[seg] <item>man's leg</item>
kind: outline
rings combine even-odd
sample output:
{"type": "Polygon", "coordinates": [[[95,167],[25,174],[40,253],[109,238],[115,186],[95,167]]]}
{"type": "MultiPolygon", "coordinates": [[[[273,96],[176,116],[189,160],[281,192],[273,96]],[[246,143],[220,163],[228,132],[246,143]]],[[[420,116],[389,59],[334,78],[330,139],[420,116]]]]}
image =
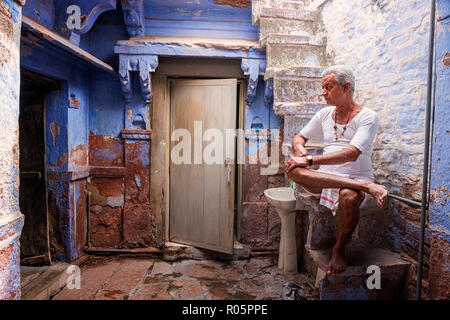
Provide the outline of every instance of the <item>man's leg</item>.
{"type": "Polygon", "coordinates": [[[385,187],[369,181],[359,181],[344,177],[327,173],[314,171],[304,168],[294,168],[288,173],[288,177],[295,182],[310,188],[307,189],[327,188],[344,188],[360,190],[371,194],[376,201],[379,207],[383,207],[385,201],[388,193],[385,187]]]}
{"type": "Polygon", "coordinates": [[[346,188],[342,188],[339,193],[339,204],[337,218],[337,240],[335,245],[332,250],[332,256],[328,265],[327,274],[340,274],[345,270],[347,263],[345,256],[345,247],[357,225],[359,218],[359,207],[364,198],[364,192],[346,188]]]}

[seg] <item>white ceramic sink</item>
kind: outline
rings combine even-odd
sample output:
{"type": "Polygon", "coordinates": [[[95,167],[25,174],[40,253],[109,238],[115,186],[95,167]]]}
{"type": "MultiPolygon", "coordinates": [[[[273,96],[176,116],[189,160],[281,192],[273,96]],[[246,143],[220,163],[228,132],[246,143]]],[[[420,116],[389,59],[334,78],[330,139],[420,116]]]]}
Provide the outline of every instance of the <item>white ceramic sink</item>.
{"type": "Polygon", "coordinates": [[[288,187],[280,187],[278,188],[272,188],[264,190],[264,194],[269,204],[284,211],[293,211],[298,210],[297,205],[297,201],[294,195],[294,190],[288,187]]]}

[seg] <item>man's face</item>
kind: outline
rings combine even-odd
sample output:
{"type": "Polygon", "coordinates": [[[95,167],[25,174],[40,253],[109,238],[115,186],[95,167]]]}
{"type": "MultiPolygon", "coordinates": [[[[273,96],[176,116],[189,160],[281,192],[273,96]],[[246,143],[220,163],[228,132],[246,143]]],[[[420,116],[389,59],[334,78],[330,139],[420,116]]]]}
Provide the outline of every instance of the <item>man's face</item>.
{"type": "Polygon", "coordinates": [[[342,87],[340,87],[335,78],[335,74],[327,74],[322,79],[322,89],[323,89],[322,93],[328,105],[335,105],[344,99],[346,94],[347,88],[349,84],[347,83],[342,87]]]}

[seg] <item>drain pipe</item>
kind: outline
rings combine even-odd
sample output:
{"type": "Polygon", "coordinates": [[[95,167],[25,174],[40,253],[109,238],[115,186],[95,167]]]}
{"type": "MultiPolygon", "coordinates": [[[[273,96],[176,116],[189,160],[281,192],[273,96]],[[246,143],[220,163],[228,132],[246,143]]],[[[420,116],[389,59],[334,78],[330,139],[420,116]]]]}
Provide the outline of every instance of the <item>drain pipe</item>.
{"type": "Polygon", "coordinates": [[[421,209],[420,228],[419,249],[416,294],[416,300],[421,300],[422,277],[424,246],[425,229],[426,211],[428,206],[427,204],[429,164],[430,144],[431,113],[433,78],[434,48],[435,18],[435,10],[436,5],[435,0],[431,0],[430,28],[429,47],[428,72],[427,85],[427,103],[426,107],[425,130],[424,162],[423,175],[422,194],[421,209]]]}
{"type": "Polygon", "coordinates": [[[86,215],[87,219],[86,228],[86,247],[89,248],[90,244],[90,228],[91,230],[90,221],[90,213],[91,201],[91,197],[92,193],[88,191],[87,193],[86,191],[86,208],[87,206],[86,215]]]}

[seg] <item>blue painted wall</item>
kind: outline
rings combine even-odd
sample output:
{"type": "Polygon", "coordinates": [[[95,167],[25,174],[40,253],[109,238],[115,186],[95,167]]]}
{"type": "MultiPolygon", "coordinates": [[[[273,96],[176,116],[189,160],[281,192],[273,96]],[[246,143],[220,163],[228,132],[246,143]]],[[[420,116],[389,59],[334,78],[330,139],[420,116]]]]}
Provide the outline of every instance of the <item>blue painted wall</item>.
{"type": "Polygon", "coordinates": [[[124,127],[125,119],[124,113],[125,107],[125,102],[119,81],[117,77],[111,75],[93,74],[91,81],[91,91],[89,117],[89,130],[96,135],[111,136],[115,138],[119,138],[120,132],[124,127]]]}
{"type": "Polygon", "coordinates": [[[66,108],[68,83],[63,81],[61,90],[50,92],[47,97],[46,114],[46,147],[47,171],[64,172],[68,170],[68,157],[69,151],[67,107],[66,108]]]}
{"type": "Polygon", "coordinates": [[[250,129],[255,118],[258,117],[261,121],[264,129],[281,129],[282,121],[282,117],[275,115],[272,104],[270,105],[264,105],[264,81],[261,75],[258,80],[258,84],[256,96],[254,102],[249,106],[247,106],[247,110],[245,122],[245,130],[250,129]]]}
{"type": "MultiPolygon", "coordinates": [[[[274,130],[281,130],[282,121],[282,117],[278,116],[274,114],[273,105],[267,106],[264,103],[264,82],[263,77],[260,76],[258,80],[258,85],[256,94],[255,99],[251,105],[246,107],[246,112],[244,129],[247,133],[247,130],[254,130],[256,131],[260,129],[267,130],[267,129],[274,130]]],[[[248,145],[246,149],[246,154],[252,155],[256,152],[261,148],[265,146],[265,142],[259,142],[257,143],[253,142],[248,145]]]]}
{"type": "Polygon", "coordinates": [[[52,29],[55,27],[55,11],[54,0],[27,0],[25,5],[22,10],[22,14],[34,20],[47,28],[52,29]]]}
{"type": "Polygon", "coordinates": [[[222,5],[214,4],[212,0],[148,0],[144,1],[146,25],[145,34],[156,36],[181,36],[194,37],[217,38],[230,38],[254,40],[258,40],[259,27],[251,24],[252,18],[251,7],[245,8],[238,8],[227,5],[222,5]]]}
{"type": "MultiPolygon", "coordinates": [[[[47,170],[52,171],[68,171],[68,167],[69,147],[75,148],[77,146],[82,144],[88,147],[88,112],[89,90],[89,71],[75,58],[40,41],[37,46],[22,40],[21,49],[21,67],[54,79],[61,80],[62,85],[60,92],[53,92],[49,95],[46,108],[47,136],[47,170]],[[71,99],[79,101],[79,108],[75,109],[69,108],[69,100],[71,99]],[[51,130],[53,121],[57,126],[53,128],[55,133],[59,132],[55,142],[51,130]],[[62,161],[65,156],[68,161],[62,161]]],[[[71,170],[76,168],[72,167],[71,170]]]]}
{"type": "Polygon", "coordinates": [[[104,71],[96,70],[81,60],[43,40],[28,37],[26,31],[21,42],[21,67],[54,79],[60,80],[60,90],[48,93],[45,113],[46,119],[46,151],[48,179],[49,205],[49,211],[52,215],[51,223],[54,240],[59,244],[52,248],[57,259],[67,261],[72,261],[77,258],[83,243],[78,243],[74,232],[76,215],[76,203],[83,200],[84,195],[77,191],[76,183],[69,181],[72,173],[84,169],[88,164],[89,130],[89,115],[91,91],[91,74],[101,75],[104,71]]]}
{"type": "MultiPolygon", "coordinates": [[[[59,212],[59,229],[64,250],[56,252],[58,259],[70,261],[78,257],[78,252],[74,230],[75,208],[72,200],[78,201],[81,196],[73,182],[67,181],[71,171],[76,171],[87,165],[98,166],[123,166],[125,161],[118,159],[124,157],[123,140],[120,133],[122,129],[149,129],[149,105],[143,100],[137,74],[133,74],[132,78],[135,95],[130,103],[125,102],[118,76],[96,70],[69,54],[41,40],[26,39],[22,42],[21,59],[22,67],[61,81],[61,90],[49,94],[46,108],[47,160],[47,170],[55,175],[49,181],[49,191],[56,199],[56,206],[59,212]],[[94,161],[80,165],[71,159],[71,154],[78,146],[84,146],[87,158],[91,151],[94,161]],[[99,145],[103,144],[105,149],[88,150],[93,140],[99,145]],[[134,112],[129,120],[125,112],[130,109],[134,112]],[[136,121],[135,114],[140,114],[143,121],[136,121]],[[76,101],[76,109],[71,101],[76,101]]],[[[258,40],[259,27],[251,25],[251,7],[241,8],[214,4],[212,0],[169,0],[165,1],[145,0],[145,33],[149,36],[182,36],[195,37],[258,40]]],[[[114,46],[118,40],[125,40],[129,38],[123,17],[120,0],[117,9],[102,14],[87,34],[81,35],[79,47],[118,69],[118,55],[114,53],[114,46]]],[[[84,0],[29,0],[23,13],[67,38],[68,34],[65,25],[67,17],[65,10],[70,3],[80,5],[83,14],[89,2],[84,0]]],[[[245,128],[250,128],[254,119],[258,118],[265,129],[280,129],[280,118],[274,115],[272,106],[264,105],[264,84],[263,77],[259,77],[257,94],[252,105],[246,108],[245,128]]],[[[149,161],[147,149],[143,148],[144,152],[141,159],[143,166],[147,166],[149,161]]],[[[202,49],[195,53],[200,57],[207,53],[209,49],[202,49]]],[[[249,57],[256,53],[250,52],[249,57]]]]}
{"type": "MultiPolygon", "coordinates": [[[[123,110],[132,108],[134,113],[140,112],[145,121],[148,117],[148,107],[137,93],[136,100],[127,105],[125,104],[118,79],[113,76],[103,74],[90,76],[78,68],[78,63],[57,50],[53,52],[30,47],[23,52],[23,66],[48,76],[67,81],[64,90],[60,96],[54,95],[50,105],[65,104],[67,99],[76,99],[79,103],[79,109],[65,109],[66,115],[59,109],[57,114],[49,114],[47,118],[49,124],[54,120],[59,120],[61,131],[56,147],[48,146],[50,165],[54,167],[61,156],[70,149],[82,144],[89,147],[89,131],[96,135],[103,135],[119,138],[121,128],[136,128],[132,124],[133,118],[127,124],[123,110]],[[66,142],[63,146],[60,141],[67,138],[66,142]]],[[[144,0],[145,11],[146,35],[203,37],[208,38],[232,38],[258,40],[259,27],[251,25],[251,7],[243,8],[214,4],[214,0],[168,0],[163,2],[156,0],[144,0]]],[[[99,17],[94,26],[87,34],[81,35],[80,47],[113,66],[118,68],[118,55],[114,54],[113,47],[118,40],[128,38],[120,1],[117,10],[105,12],[99,17]]],[[[85,0],[75,1],[29,0],[24,9],[24,14],[64,35],[63,25],[67,16],[64,10],[72,3],[79,5],[83,14],[88,6],[85,0]]],[[[248,109],[245,127],[250,128],[254,119],[259,119],[265,129],[280,128],[280,118],[274,115],[272,107],[265,106],[263,101],[264,89],[264,81],[260,77],[256,99],[248,109]]],[[[77,168],[71,164],[70,168],[63,165],[56,170],[72,170],[77,168]]],[[[141,92],[134,76],[134,92],[141,92]]],[[[202,56],[202,51],[198,50],[198,56],[202,56]]]]}
{"type": "Polygon", "coordinates": [[[434,124],[432,142],[431,177],[430,184],[431,193],[430,214],[429,222],[432,230],[440,235],[441,238],[450,241],[450,197],[449,193],[450,183],[450,159],[449,155],[450,145],[450,129],[449,125],[450,115],[450,103],[449,99],[450,87],[450,24],[450,1],[441,0],[437,2],[437,16],[447,18],[437,22],[436,29],[436,58],[435,62],[436,74],[435,107],[434,124]],[[447,54],[447,62],[444,64],[444,59],[447,54]]]}
{"type": "MultiPolygon", "coordinates": [[[[77,146],[84,145],[86,150],[88,150],[89,140],[88,141],[89,109],[89,95],[90,91],[89,87],[90,83],[89,73],[84,70],[81,70],[72,65],[71,75],[68,82],[68,96],[69,100],[74,100],[77,105],[75,109],[73,104],[69,103],[70,108],[68,110],[68,134],[69,148],[70,154],[77,146]]],[[[78,165],[72,161],[69,161],[69,170],[74,170],[80,166],[86,166],[88,162],[87,159],[87,151],[86,153],[86,158],[78,165]]]]}
{"type": "Polygon", "coordinates": [[[119,60],[118,55],[114,54],[114,46],[118,40],[124,40],[128,39],[128,34],[123,21],[123,15],[121,9],[105,12],[98,18],[98,19],[90,31],[86,34],[81,36],[80,47],[89,52],[96,57],[109,64],[118,70],[118,62],[119,60]]]}

